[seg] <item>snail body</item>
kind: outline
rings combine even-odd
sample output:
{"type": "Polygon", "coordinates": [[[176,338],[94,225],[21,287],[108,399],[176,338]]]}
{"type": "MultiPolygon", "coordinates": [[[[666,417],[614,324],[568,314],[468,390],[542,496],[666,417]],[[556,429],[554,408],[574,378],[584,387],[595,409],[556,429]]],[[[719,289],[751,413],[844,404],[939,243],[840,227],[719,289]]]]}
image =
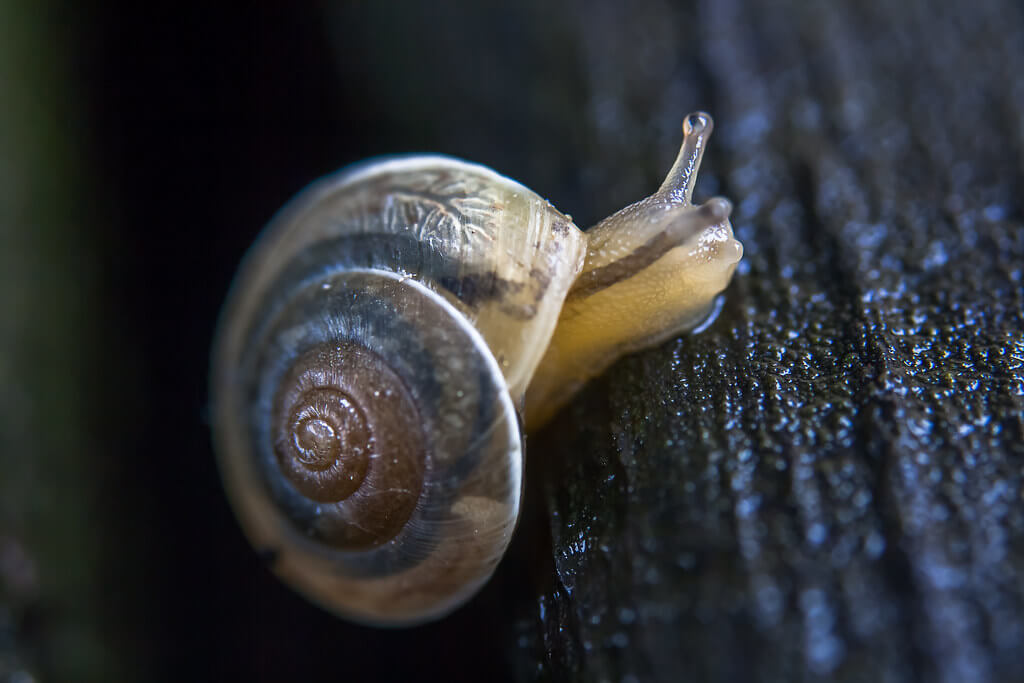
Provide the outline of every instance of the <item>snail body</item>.
{"type": "Polygon", "coordinates": [[[698,207],[691,204],[693,184],[712,121],[705,113],[687,117],[680,156],[659,192],[607,218],[586,233],[528,188],[485,167],[442,156],[398,157],[365,162],[314,184],[283,209],[245,259],[225,306],[215,345],[212,381],[214,437],[227,490],[249,539],[271,560],[273,570],[310,598],[346,618],[381,625],[413,624],[442,616],[469,598],[490,576],[511,539],[520,508],[523,461],[522,419],[529,428],[543,423],[586,381],[622,354],[661,341],[699,323],[729,280],[742,251],[728,223],[729,203],[717,197],[698,207]]]}

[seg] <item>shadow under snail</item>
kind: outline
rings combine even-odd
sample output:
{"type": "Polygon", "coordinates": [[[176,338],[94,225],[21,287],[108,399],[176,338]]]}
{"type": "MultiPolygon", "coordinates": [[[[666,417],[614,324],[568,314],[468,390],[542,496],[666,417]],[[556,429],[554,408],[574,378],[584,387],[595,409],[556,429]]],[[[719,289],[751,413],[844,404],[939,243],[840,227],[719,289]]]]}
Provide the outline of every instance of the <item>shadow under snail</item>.
{"type": "Polygon", "coordinates": [[[570,219],[526,187],[483,166],[443,156],[396,156],[363,162],[313,184],[282,209],[245,258],[223,310],[214,350],[212,378],[213,435],[228,493],[248,538],[271,559],[273,570],[309,598],[345,618],[375,625],[408,625],[439,618],[469,599],[487,581],[508,546],[519,514],[523,477],[522,417],[528,430],[542,424],[581,386],[623,354],[662,342],[702,322],[743,254],[728,219],[732,205],[720,197],[695,207],[690,198],[712,122],[706,113],[687,116],[680,155],[658,191],[582,232],[570,219]]]}

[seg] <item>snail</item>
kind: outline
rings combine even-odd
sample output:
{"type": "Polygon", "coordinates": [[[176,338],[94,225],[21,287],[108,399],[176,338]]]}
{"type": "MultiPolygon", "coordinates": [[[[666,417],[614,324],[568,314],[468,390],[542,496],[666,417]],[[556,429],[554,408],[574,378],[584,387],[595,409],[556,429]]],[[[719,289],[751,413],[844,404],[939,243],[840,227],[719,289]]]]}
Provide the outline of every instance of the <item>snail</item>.
{"type": "Polygon", "coordinates": [[[743,254],[728,219],[732,205],[718,197],[696,207],[690,200],[712,121],[706,113],[686,117],[679,156],[658,192],[613,214],[584,234],[569,218],[526,187],[483,166],[444,156],[400,156],[366,161],[314,183],[284,207],[245,257],[223,310],[214,346],[211,395],[214,439],[225,487],[246,534],[277,574],[315,602],[347,619],[374,625],[410,625],[442,617],[467,600],[488,580],[508,545],[518,517],[523,484],[523,431],[544,423],[585,382],[623,354],[661,342],[701,323],[743,254]]]}

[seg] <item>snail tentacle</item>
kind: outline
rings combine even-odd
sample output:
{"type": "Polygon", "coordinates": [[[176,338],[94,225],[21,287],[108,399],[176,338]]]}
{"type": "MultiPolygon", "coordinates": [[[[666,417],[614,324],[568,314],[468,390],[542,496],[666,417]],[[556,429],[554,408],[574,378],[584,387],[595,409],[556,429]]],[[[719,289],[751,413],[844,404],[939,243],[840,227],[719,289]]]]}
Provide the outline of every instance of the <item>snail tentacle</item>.
{"type": "Polygon", "coordinates": [[[696,207],[690,201],[713,121],[707,113],[697,112],[686,117],[683,126],[684,137],[677,159],[657,192],[613,214],[587,231],[588,247],[583,269],[565,300],[556,331],[526,396],[527,428],[542,425],[587,381],[624,354],[659,343],[699,324],[709,313],[715,296],[726,287],[742,254],[742,245],[734,239],[729,217],[733,205],[725,199],[717,196],[696,207]]]}

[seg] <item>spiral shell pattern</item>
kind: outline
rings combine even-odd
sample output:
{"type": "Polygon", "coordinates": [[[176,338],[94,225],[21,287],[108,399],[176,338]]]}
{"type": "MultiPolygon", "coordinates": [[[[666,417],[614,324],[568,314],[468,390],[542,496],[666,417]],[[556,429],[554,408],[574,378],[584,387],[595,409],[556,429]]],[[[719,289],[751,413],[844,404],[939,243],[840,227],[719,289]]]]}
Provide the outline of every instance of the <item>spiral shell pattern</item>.
{"type": "Polygon", "coordinates": [[[490,576],[509,543],[520,507],[523,459],[520,421],[515,406],[554,328],[561,302],[582,264],[583,237],[567,219],[527,189],[484,168],[444,158],[381,161],[315,184],[284,210],[246,259],[226,305],[215,346],[213,384],[214,436],[227,489],[247,535],[279,574],[308,596],[347,618],[379,624],[408,624],[439,616],[458,605],[490,576]]]}

